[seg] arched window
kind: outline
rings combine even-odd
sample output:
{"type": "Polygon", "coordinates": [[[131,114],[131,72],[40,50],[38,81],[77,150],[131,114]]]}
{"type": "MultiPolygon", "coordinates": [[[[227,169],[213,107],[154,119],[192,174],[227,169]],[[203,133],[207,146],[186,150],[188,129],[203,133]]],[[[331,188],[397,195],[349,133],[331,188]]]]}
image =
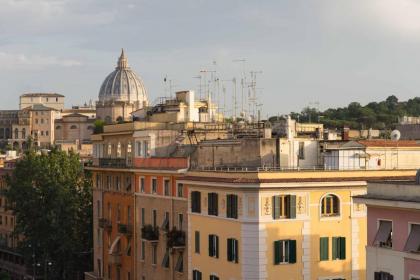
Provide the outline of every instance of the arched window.
{"type": "Polygon", "coordinates": [[[72,129],[77,129],[77,126],[75,125],[73,125],[69,128],[72,129]]]}
{"type": "Polygon", "coordinates": [[[15,128],[14,133],[14,138],[17,139],[19,138],[19,132],[17,128],[15,128]]]}
{"type": "Polygon", "coordinates": [[[340,215],[340,203],[339,198],[335,195],[331,194],[327,194],[322,198],[321,205],[321,216],[325,217],[338,216],[340,215]]]}
{"type": "Polygon", "coordinates": [[[22,139],[26,139],[26,130],[24,127],[22,130],[22,139]]]}
{"type": "Polygon", "coordinates": [[[59,124],[57,127],[56,125],[56,130],[60,130],[61,128],[61,126],[59,124]]]}

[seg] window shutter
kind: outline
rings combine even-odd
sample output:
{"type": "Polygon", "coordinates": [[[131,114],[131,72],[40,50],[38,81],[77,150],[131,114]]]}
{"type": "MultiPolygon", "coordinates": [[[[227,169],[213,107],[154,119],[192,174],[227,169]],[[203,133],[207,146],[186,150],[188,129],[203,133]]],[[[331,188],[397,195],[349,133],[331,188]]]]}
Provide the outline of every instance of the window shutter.
{"type": "Polygon", "coordinates": [[[214,256],[213,251],[213,235],[209,235],[208,239],[209,255],[210,257],[214,256]]]}
{"type": "Polygon", "coordinates": [[[280,204],[280,199],[282,199],[278,196],[273,196],[272,202],[273,204],[273,219],[279,219],[280,217],[280,209],[281,205],[280,204]]]}
{"type": "Polygon", "coordinates": [[[232,196],[233,200],[233,210],[232,217],[236,219],[238,218],[238,196],[236,195],[234,195],[232,196]]]}
{"type": "Polygon", "coordinates": [[[320,240],[320,259],[321,261],[328,260],[329,258],[328,254],[329,248],[328,244],[329,242],[329,238],[327,237],[321,237],[320,240]]]}
{"type": "Polygon", "coordinates": [[[339,212],[339,201],[338,197],[334,196],[332,197],[333,205],[333,212],[334,214],[338,214],[339,212]]]}
{"type": "Polygon", "coordinates": [[[231,195],[227,195],[226,198],[227,198],[226,201],[227,206],[226,204],[227,213],[226,214],[228,218],[231,217],[232,213],[231,215],[232,210],[231,212],[232,208],[231,210],[232,206],[231,201],[231,195]]]}
{"type": "Polygon", "coordinates": [[[230,239],[227,239],[227,259],[229,262],[232,261],[232,239],[228,238],[230,239]]]}
{"type": "Polygon", "coordinates": [[[274,264],[278,264],[282,261],[280,259],[281,241],[275,241],[274,244],[274,264]]]}
{"type": "Polygon", "coordinates": [[[200,253],[200,233],[199,231],[195,231],[195,253],[200,253]]]}
{"type": "Polygon", "coordinates": [[[296,196],[294,195],[290,195],[288,201],[289,201],[288,210],[288,218],[293,219],[297,218],[296,217],[296,196]]]}
{"type": "Polygon", "coordinates": [[[345,260],[346,258],[346,242],[345,237],[341,237],[339,238],[340,246],[340,254],[339,256],[341,260],[345,260]]]}
{"type": "Polygon", "coordinates": [[[239,256],[238,249],[239,251],[238,244],[238,240],[234,240],[234,257],[235,255],[234,259],[237,264],[239,261],[239,256]]]}
{"type": "Polygon", "coordinates": [[[332,240],[332,259],[335,260],[339,258],[338,255],[338,239],[337,237],[333,237],[332,240]]]}
{"type": "Polygon", "coordinates": [[[296,240],[290,240],[288,241],[289,245],[289,263],[296,263],[296,240]]]}
{"type": "Polygon", "coordinates": [[[216,234],[215,236],[215,244],[216,258],[219,258],[219,238],[216,234]]]}
{"type": "Polygon", "coordinates": [[[379,272],[375,272],[374,275],[374,280],[381,280],[381,273],[379,272]]]}

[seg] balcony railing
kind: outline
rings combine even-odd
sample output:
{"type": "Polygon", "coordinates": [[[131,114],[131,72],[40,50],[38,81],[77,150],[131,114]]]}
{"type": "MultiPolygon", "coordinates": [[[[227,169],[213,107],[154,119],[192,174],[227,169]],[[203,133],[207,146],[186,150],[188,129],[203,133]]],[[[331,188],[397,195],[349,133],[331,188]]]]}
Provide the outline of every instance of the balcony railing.
{"type": "Polygon", "coordinates": [[[99,167],[118,168],[125,168],[129,167],[125,158],[99,158],[99,167]]]}
{"type": "Polygon", "coordinates": [[[125,224],[119,223],[118,226],[118,232],[122,234],[128,235],[128,236],[132,235],[132,225],[130,224],[125,224]]]}
{"type": "Polygon", "coordinates": [[[185,231],[179,230],[175,228],[174,228],[168,232],[167,235],[167,247],[172,248],[184,248],[185,246],[186,240],[186,236],[185,231]]]}
{"type": "Polygon", "coordinates": [[[159,231],[158,227],[154,227],[151,225],[146,225],[142,227],[141,232],[142,238],[149,241],[156,242],[159,240],[159,231]]]}
{"type": "Polygon", "coordinates": [[[111,221],[105,218],[100,218],[98,221],[98,223],[99,227],[107,230],[112,230],[112,225],[111,221]]]}

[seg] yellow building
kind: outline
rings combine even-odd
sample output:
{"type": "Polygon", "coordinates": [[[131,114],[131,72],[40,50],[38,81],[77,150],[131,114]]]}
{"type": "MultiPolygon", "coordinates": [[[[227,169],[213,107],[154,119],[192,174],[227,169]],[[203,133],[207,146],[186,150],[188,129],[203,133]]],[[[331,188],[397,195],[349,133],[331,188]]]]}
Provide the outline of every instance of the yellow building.
{"type": "Polygon", "coordinates": [[[294,280],[365,279],[366,211],[363,205],[353,204],[352,197],[366,192],[366,180],[394,178],[406,178],[414,176],[415,170],[399,171],[299,171],[284,172],[259,170],[243,172],[222,170],[216,171],[190,171],[181,182],[189,189],[188,230],[189,278],[194,280],[203,279],[281,279],[294,280]]]}

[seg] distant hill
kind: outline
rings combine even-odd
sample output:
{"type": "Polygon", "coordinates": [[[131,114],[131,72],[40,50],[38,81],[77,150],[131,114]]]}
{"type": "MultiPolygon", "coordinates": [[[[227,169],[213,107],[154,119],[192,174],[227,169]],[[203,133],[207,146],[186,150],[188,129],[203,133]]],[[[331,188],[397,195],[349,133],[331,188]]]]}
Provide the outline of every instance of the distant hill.
{"type": "MultiPolygon", "coordinates": [[[[347,107],[339,108],[331,108],[321,112],[314,108],[306,107],[300,113],[292,112],[291,117],[303,123],[308,122],[318,122],[323,123],[326,128],[337,128],[345,126],[355,129],[365,129],[369,128],[380,129],[393,129],[398,122],[399,117],[406,116],[420,116],[420,97],[416,97],[407,101],[399,102],[397,97],[391,94],[385,101],[377,102],[371,102],[364,106],[357,102],[350,103],[347,107]]],[[[271,117],[270,120],[274,120],[277,117],[271,117]]]]}

